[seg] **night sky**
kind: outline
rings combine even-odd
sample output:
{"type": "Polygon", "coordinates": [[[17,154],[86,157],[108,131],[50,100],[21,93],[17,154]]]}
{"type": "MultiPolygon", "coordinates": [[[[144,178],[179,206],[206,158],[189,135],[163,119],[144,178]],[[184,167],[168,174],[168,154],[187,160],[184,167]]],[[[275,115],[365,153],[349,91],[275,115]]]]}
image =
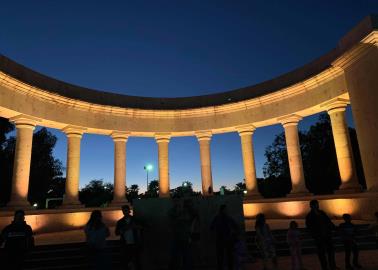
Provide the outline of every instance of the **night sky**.
{"type": "MultiPolygon", "coordinates": [[[[131,95],[159,97],[170,97],[200,95],[230,90],[258,83],[294,69],[331,50],[342,36],[368,14],[378,13],[378,1],[279,1],[100,1],[39,1],[2,1],[0,8],[0,53],[32,69],[61,80],[86,87],[131,95]]],[[[216,191],[222,185],[232,187],[243,179],[242,161],[239,137],[237,132],[213,136],[211,147],[214,186],[216,191]]],[[[84,134],[82,142],[80,186],[84,186],[92,179],[103,179],[108,182],[113,182],[113,143],[110,137],[88,134],[84,134]]],[[[171,187],[175,187],[188,180],[194,183],[196,190],[201,186],[199,148],[196,138],[192,137],[172,138],[170,145],[170,169],[171,187]]],[[[148,162],[155,166],[150,179],[157,178],[157,146],[153,138],[132,138],[127,142],[127,185],[138,184],[144,191],[146,184],[146,176],[143,166],[148,162]]],[[[260,178],[265,160],[264,153],[265,147],[273,141],[275,135],[284,130],[280,125],[257,129],[254,136],[254,143],[257,173],[260,178]]],[[[59,139],[53,154],[65,164],[66,160],[66,137],[61,131],[50,129],[59,139]]],[[[300,124],[300,129],[305,130],[318,119],[316,115],[305,119],[300,124]]],[[[352,114],[348,108],[348,124],[353,126],[352,114]]]]}

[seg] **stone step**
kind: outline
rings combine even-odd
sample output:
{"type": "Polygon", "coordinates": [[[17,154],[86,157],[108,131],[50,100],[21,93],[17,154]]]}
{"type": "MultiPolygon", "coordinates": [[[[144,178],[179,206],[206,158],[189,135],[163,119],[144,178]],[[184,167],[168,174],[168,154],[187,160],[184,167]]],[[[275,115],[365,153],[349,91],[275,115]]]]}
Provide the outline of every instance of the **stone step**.
{"type": "MultiPolygon", "coordinates": [[[[85,243],[73,243],[69,244],[64,244],[40,246],[36,246],[30,255],[26,262],[25,270],[70,269],[88,269],[88,259],[86,245],[85,243]]],[[[358,243],[360,250],[370,250],[376,248],[375,238],[373,233],[368,230],[368,225],[359,225],[356,239],[358,243]]],[[[286,236],[287,230],[273,230],[272,233],[277,241],[276,246],[277,256],[286,256],[290,255],[289,247],[286,242],[286,236]]],[[[314,241],[305,229],[301,229],[303,237],[302,244],[302,254],[311,254],[316,253],[316,249],[314,241]]],[[[254,239],[255,237],[255,232],[246,232],[246,246],[251,257],[261,257],[261,253],[257,247],[254,239]]],[[[114,267],[120,264],[119,245],[119,241],[115,240],[106,241],[108,245],[107,250],[111,254],[112,262],[114,267]]],[[[334,234],[333,240],[335,245],[335,251],[343,251],[343,245],[340,237],[338,234],[334,234]]]]}

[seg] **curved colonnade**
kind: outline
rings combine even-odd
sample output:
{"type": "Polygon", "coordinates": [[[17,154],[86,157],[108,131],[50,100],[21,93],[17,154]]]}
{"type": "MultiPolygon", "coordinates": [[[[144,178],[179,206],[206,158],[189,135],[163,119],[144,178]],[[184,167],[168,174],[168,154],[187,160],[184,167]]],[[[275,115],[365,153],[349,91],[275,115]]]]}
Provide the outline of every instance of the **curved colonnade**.
{"type": "Polygon", "coordinates": [[[151,98],[128,96],[97,91],[72,85],[44,76],[14,62],[0,55],[0,116],[10,119],[16,126],[17,135],[11,199],[7,206],[11,208],[30,206],[27,200],[33,129],[38,125],[62,130],[67,136],[67,164],[66,193],[63,204],[65,208],[81,207],[78,198],[80,167],[80,146],[83,133],[91,133],[111,136],[114,142],[114,197],[112,205],[125,204],[126,162],[126,140],[132,136],[155,137],[158,147],[160,197],[169,197],[169,172],[168,151],[170,138],[177,136],[196,136],[199,142],[201,166],[202,188],[203,195],[211,195],[212,183],[210,145],[212,134],[238,132],[240,136],[245,177],[248,199],[260,201],[257,188],[253,149],[253,134],[255,129],[269,125],[281,124],[285,132],[290,172],[293,187],[289,197],[293,198],[307,195],[298,135],[298,123],[304,117],[324,111],[330,115],[342,185],[339,192],[352,193],[359,189],[345,114],[346,107],[351,103],[368,190],[372,194],[378,190],[378,141],[378,105],[378,29],[378,16],[369,16],[342,38],[335,49],[309,64],[294,71],[257,85],[219,94],[184,98],[151,98]]]}

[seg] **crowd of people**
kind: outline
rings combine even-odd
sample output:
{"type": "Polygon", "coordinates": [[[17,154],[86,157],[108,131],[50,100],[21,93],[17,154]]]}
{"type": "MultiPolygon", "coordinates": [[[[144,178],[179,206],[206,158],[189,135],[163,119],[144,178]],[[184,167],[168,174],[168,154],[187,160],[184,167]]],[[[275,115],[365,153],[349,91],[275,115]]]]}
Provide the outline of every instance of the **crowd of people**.
{"type": "MultiPolygon", "coordinates": [[[[343,215],[344,222],[336,226],[324,211],[320,210],[318,201],[312,200],[310,204],[310,211],[306,217],[305,224],[308,231],[314,240],[320,264],[322,270],[331,270],[340,269],[336,266],[334,245],[332,237],[334,231],[338,231],[344,245],[346,269],[361,269],[358,256],[359,252],[356,240],[356,227],[352,222],[352,217],[348,214],[343,215]]],[[[194,269],[194,263],[200,260],[201,255],[196,253],[200,252],[201,227],[199,215],[190,200],[174,200],[172,208],[167,213],[172,236],[171,240],[169,270],[189,270],[194,269]]],[[[235,220],[228,214],[226,205],[221,205],[218,212],[212,221],[209,229],[215,234],[215,248],[217,269],[242,270],[245,258],[249,256],[243,240],[243,231],[235,220]]],[[[0,236],[0,246],[4,244],[6,264],[12,266],[8,269],[22,269],[23,262],[27,254],[34,246],[33,230],[25,221],[25,214],[23,210],[16,210],[12,223],[3,229],[0,236]]],[[[116,223],[115,235],[119,236],[121,265],[122,269],[129,269],[142,270],[141,254],[143,239],[143,226],[139,225],[131,214],[129,204],[122,207],[123,217],[116,223]]],[[[102,214],[100,210],[94,210],[91,215],[84,229],[86,240],[88,257],[91,269],[111,269],[112,262],[111,255],[108,251],[106,239],[110,236],[110,231],[102,219],[102,214]]],[[[256,245],[261,253],[264,269],[278,269],[278,263],[276,249],[276,241],[263,213],[256,215],[255,232],[256,245]]],[[[302,259],[301,242],[301,232],[296,221],[291,221],[287,233],[286,239],[291,255],[292,270],[305,270],[305,265],[302,259]]],[[[378,247],[378,213],[374,213],[377,221],[368,228],[374,230],[378,247]]]]}

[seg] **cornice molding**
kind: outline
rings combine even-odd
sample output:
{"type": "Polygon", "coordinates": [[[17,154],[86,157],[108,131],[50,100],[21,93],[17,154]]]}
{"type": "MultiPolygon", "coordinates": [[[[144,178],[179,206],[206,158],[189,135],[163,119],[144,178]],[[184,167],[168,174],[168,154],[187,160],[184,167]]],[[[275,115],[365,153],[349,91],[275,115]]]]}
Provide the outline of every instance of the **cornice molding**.
{"type": "Polygon", "coordinates": [[[350,50],[346,52],[340,57],[335,60],[332,64],[332,66],[342,68],[343,70],[347,69],[365,55],[372,51],[372,50],[376,50],[378,46],[378,31],[373,31],[355,46],[350,50]]]}
{"type": "Polygon", "coordinates": [[[210,116],[227,113],[241,111],[273,103],[298,95],[303,94],[308,91],[330,81],[331,80],[343,75],[343,70],[338,67],[330,67],[322,72],[306,80],[295,84],[272,93],[255,98],[228,104],[206,107],[191,109],[157,110],[126,108],[102,105],[87,102],[69,98],[38,88],[31,86],[5,74],[0,71],[0,86],[2,85],[11,91],[15,91],[26,95],[30,98],[34,98],[60,106],[65,106],[76,110],[87,111],[97,114],[97,113],[132,117],[141,118],[155,118],[168,119],[181,118],[179,119],[198,117],[210,116]]]}
{"type": "Polygon", "coordinates": [[[277,118],[277,121],[283,125],[283,127],[293,126],[297,126],[300,120],[301,121],[303,118],[300,116],[295,114],[291,114],[283,117],[277,118]]]}

